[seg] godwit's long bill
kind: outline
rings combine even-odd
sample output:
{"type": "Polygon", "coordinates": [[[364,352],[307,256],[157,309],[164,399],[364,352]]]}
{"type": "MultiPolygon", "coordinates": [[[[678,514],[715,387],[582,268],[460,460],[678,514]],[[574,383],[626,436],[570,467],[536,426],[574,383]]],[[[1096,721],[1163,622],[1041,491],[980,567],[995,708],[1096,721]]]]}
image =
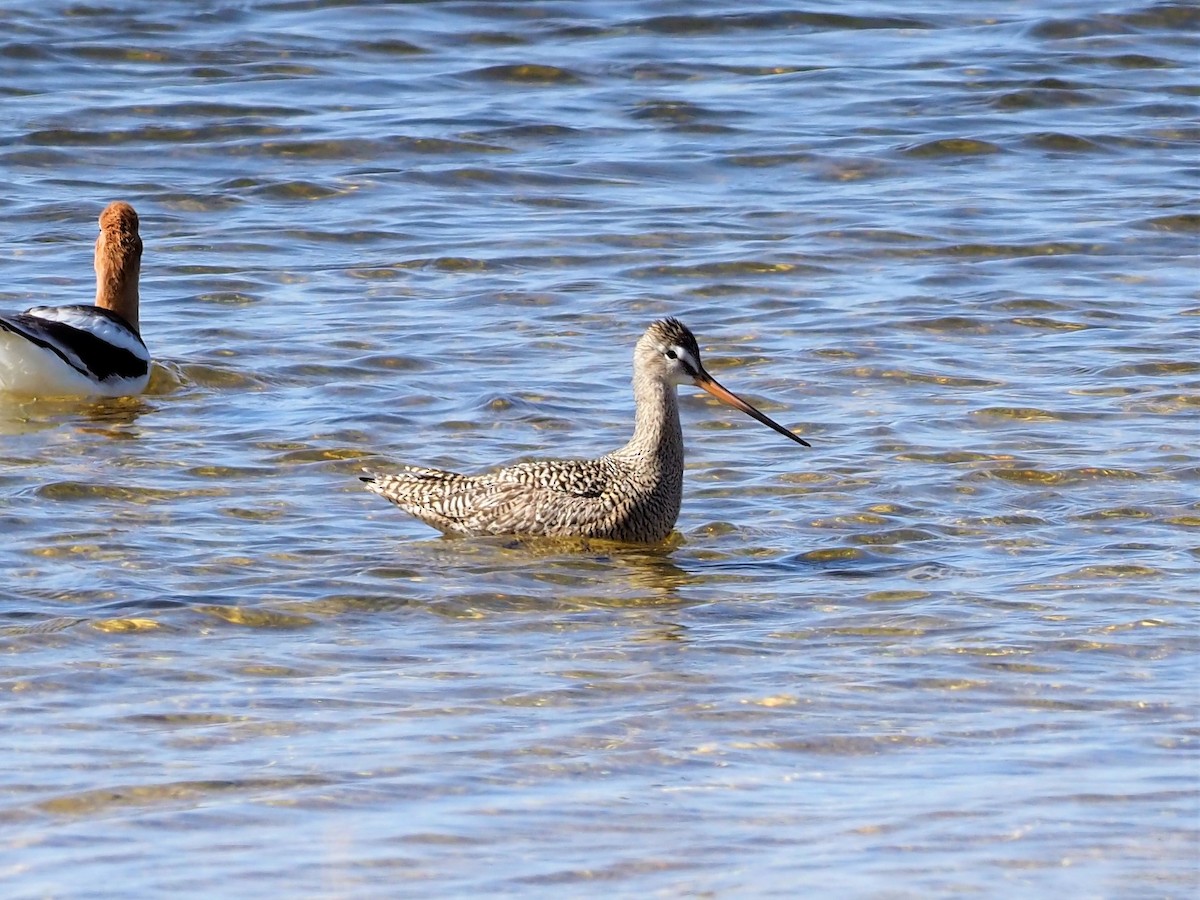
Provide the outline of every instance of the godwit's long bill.
{"type": "MultiPolygon", "coordinates": [[[[692,383],[728,405],[743,412],[779,433],[806,447],[811,446],[808,442],[773,420],[745,400],[723,386],[718,382],[701,367],[697,356],[698,371],[691,373],[692,383]]],[[[685,369],[688,363],[684,362],[685,369]]]]}
{"type": "Polygon", "coordinates": [[[94,264],[96,279],[95,304],[32,308],[22,313],[0,315],[0,391],[39,396],[121,396],[141,393],[149,382],[150,356],[139,332],[139,280],[142,249],[137,212],[128,203],[117,201],[108,205],[99,217],[100,233],[95,243],[94,264]]]}
{"type": "Polygon", "coordinates": [[[635,347],[633,385],[636,405],[634,434],[625,446],[597,459],[535,460],[470,476],[442,470],[407,465],[394,474],[370,474],[362,478],[368,488],[416,517],[444,533],[462,535],[528,535],[558,537],[590,537],[632,542],[657,542],[669,535],[677,519],[682,498],[683,450],[676,386],[692,383],[799,444],[809,444],[718,383],[704,370],[695,336],[677,319],[670,318],[653,322],[635,347]]]}

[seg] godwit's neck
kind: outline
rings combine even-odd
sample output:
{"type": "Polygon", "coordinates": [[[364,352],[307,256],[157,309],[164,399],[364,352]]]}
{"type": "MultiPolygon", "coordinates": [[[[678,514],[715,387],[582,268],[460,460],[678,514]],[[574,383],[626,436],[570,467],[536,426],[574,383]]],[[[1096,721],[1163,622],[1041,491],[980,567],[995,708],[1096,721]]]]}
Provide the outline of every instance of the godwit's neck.
{"type": "Polygon", "coordinates": [[[135,247],[102,233],[97,241],[95,258],[96,284],[96,306],[115,312],[128,322],[135,330],[139,330],[139,306],[140,240],[135,247]]]}
{"type": "Polygon", "coordinates": [[[636,406],[634,434],[628,444],[617,453],[655,461],[669,468],[682,469],[683,461],[683,443],[676,388],[672,385],[656,379],[635,377],[633,384],[636,406]]]}

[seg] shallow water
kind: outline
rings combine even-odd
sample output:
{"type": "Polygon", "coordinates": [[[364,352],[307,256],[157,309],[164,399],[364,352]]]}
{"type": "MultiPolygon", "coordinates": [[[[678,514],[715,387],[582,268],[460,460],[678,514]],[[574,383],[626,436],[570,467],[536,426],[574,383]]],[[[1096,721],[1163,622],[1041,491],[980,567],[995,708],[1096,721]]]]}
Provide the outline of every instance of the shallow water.
{"type": "Polygon", "coordinates": [[[0,861],[7,896],[476,894],[956,896],[1189,896],[1200,884],[1198,557],[1200,256],[1200,15],[1190,3],[918,4],[612,3],[115,3],[8,9],[0,52],[4,309],[89,299],[95,217],[109,199],[133,201],[143,219],[143,332],[158,362],[147,396],[105,403],[8,400],[0,415],[0,638],[6,731],[0,861]],[[689,465],[677,535],[660,547],[446,540],[360,488],[358,470],[406,461],[466,469],[537,455],[598,455],[630,433],[629,354],[646,324],[676,314],[694,327],[712,374],[814,443],[807,451],[691,390],[682,390],[689,465]]]}

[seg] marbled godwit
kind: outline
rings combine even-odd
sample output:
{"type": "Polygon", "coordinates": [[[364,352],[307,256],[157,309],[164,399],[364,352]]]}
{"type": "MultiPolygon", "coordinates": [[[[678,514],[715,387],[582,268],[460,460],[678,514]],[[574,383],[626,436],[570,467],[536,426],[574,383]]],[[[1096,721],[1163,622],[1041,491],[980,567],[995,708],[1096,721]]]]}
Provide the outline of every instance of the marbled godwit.
{"type": "Polygon", "coordinates": [[[597,459],[531,461],[471,476],[440,470],[409,466],[394,474],[372,474],[362,478],[369,490],[379,494],[422,521],[446,533],[461,535],[530,535],[556,537],[589,537],[631,542],[655,542],[664,539],[673,529],[681,505],[684,451],[675,387],[690,382],[805,447],[808,443],[720,385],[704,370],[695,337],[679,320],[670,318],[654,322],[635,346],[633,385],[637,411],[634,435],[625,446],[597,459]]]}
{"type": "Polygon", "coordinates": [[[149,380],[150,357],[139,331],[139,279],[142,242],[138,233],[138,216],[131,205],[120,201],[109,204],[99,217],[100,233],[95,244],[94,265],[97,280],[95,304],[32,308],[21,314],[0,315],[0,391],[45,396],[66,395],[121,396],[142,393],[149,380]]]}

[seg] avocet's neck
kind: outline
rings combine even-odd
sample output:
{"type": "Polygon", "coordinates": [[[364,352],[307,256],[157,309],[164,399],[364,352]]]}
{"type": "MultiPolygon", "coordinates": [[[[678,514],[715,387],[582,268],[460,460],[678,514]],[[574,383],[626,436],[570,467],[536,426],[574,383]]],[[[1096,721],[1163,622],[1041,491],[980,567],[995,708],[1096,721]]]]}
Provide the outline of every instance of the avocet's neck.
{"type": "Polygon", "coordinates": [[[95,305],[118,314],[135,329],[139,331],[139,283],[142,242],[138,233],[138,218],[132,207],[125,203],[118,202],[109,205],[100,217],[101,232],[96,241],[94,260],[96,279],[96,292],[95,305]]]}

